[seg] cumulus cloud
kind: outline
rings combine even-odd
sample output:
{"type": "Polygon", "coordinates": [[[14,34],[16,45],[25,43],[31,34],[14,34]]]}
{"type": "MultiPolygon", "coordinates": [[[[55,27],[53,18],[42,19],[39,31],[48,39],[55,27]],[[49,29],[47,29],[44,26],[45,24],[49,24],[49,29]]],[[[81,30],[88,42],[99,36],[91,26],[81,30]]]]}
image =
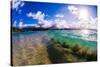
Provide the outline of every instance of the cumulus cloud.
{"type": "MultiPolygon", "coordinates": [[[[19,22],[19,25],[18,26],[19,28],[30,27],[31,26],[31,27],[36,27],[36,28],[42,27],[42,28],[49,28],[50,27],[52,28],[53,27],[53,28],[63,29],[63,28],[74,28],[74,29],[97,29],[97,22],[95,18],[94,20],[93,19],[91,20],[92,21],[88,20],[89,21],[81,20],[77,22],[73,22],[73,23],[66,22],[65,20],[60,20],[60,19],[57,19],[53,21],[50,21],[50,20],[43,20],[43,21],[40,21],[38,22],[39,24],[24,24],[23,22],[19,22]],[[93,21],[92,20],[93,20],[93,21]],[[94,22],[93,22],[94,21],[94,22]]],[[[18,23],[15,21],[15,23],[14,24],[18,23]]]]}
{"type": "MultiPolygon", "coordinates": [[[[45,13],[41,12],[42,11],[38,11],[35,13],[31,13],[33,12],[28,13],[27,16],[33,18],[33,19],[37,19],[38,20],[37,24],[41,27],[46,28],[53,27],[62,29],[60,28],[73,28],[86,29],[96,29],[97,27],[97,21],[96,20],[98,19],[95,19],[91,17],[92,18],[82,19],[77,19],[80,21],[75,22],[77,21],[73,22],[70,23],[63,19],[57,19],[50,21],[52,20],[46,20],[45,17],[46,17],[45,13]]],[[[78,9],[72,6],[70,6],[69,9],[72,10],[76,10],[78,9]]],[[[55,16],[55,17],[59,17],[60,18],[65,16],[58,14],[56,15],[55,16]]]]}
{"type": "Polygon", "coordinates": [[[72,14],[78,14],[78,8],[74,6],[68,6],[67,10],[68,9],[72,14]]]}
{"type": "MultiPolygon", "coordinates": [[[[33,13],[31,12],[27,14],[28,17],[32,17],[33,19],[37,19],[38,21],[38,23],[41,27],[46,28],[53,27],[54,26],[56,28],[68,28],[68,26],[65,20],[63,20],[57,19],[53,21],[54,20],[50,21],[52,20],[48,20],[44,19],[46,15],[45,14],[45,13],[40,12],[42,11],[37,11],[37,13],[33,13]]],[[[65,16],[62,14],[56,14],[55,17],[62,18],[65,16]]]]}
{"type": "Polygon", "coordinates": [[[20,21],[18,26],[20,29],[24,27],[22,20],[21,23],[20,21]]]}
{"type": "Polygon", "coordinates": [[[23,7],[25,4],[23,1],[20,5],[20,7],[23,7]]]}
{"type": "Polygon", "coordinates": [[[55,17],[59,18],[63,18],[65,16],[62,14],[56,14],[55,17]]]}
{"type": "Polygon", "coordinates": [[[64,28],[69,28],[69,24],[66,24],[68,23],[64,20],[57,19],[56,21],[55,19],[55,27],[57,28],[61,28],[59,29],[64,28]]]}
{"type": "Polygon", "coordinates": [[[74,6],[68,6],[67,10],[68,9],[72,14],[78,14],[78,8],[74,6]]]}
{"type": "MultiPolygon", "coordinates": [[[[65,20],[62,20],[58,19],[60,20],[57,19],[53,21],[44,19],[46,15],[45,14],[45,13],[40,12],[42,11],[37,11],[37,13],[33,13],[31,12],[27,14],[28,17],[32,17],[33,19],[37,19],[38,21],[38,23],[41,27],[46,28],[53,27],[54,26],[58,28],[67,28],[68,25],[65,24],[67,24],[65,20]]],[[[55,17],[62,18],[65,16],[62,14],[56,14],[55,17]]]]}
{"type": "Polygon", "coordinates": [[[44,20],[43,23],[42,27],[44,28],[48,28],[53,26],[53,22],[49,20],[44,20]]]}
{"type": "Polygon", "coordinates": [[[45,14],[40,11],[36,12],[38,13],[33,13],[31,12],[27,14],[28,17],[32,17],[34,19],[40,20],[44,20],[45,14]]]}
{"type": "Polygon", "coordinates": [[[90,19],[89,23],[91,27],[89,28],[96,29],[97,29],[98,19],[96,18],[90,17],[90,19]]]}
{"type": "Polygon", "coordinates": [[[37,19],[38,21],[38,23],[41,27],[46,28],[51,27],[53,24],[53,22],[49,20],[44,19],[46,15],[45,14],[45,13],[40,12],[42,11],[37,11],[37,13],[33,13],[31,12],[27,14],[28,17],[32,17],[33,19],[37,19]]]}
{"type": "Polygon", "coordinates": [[[17,21],[14,21],[13,25],[11,26],[16,27],[17,25],[17,21]]]}
{"type": "Polygon", "coordinates": [[[53,22],[56,24],[54,24],[56,28],[67,28],[80,29],[97,29],[97,18],[90,17],[92,18],[88,19],[80,19],[79,21],[71,22],[72,23],[65,21],[67,20],[64,20],[58,19],[53,22]]]}
{"type": "Polygon", "coordinates": [[[25,3],[23,1],[19,0],[13,0],[12,3],[12,9],[16,9],[16,11],[17,11],[19,7],[23,7],[25,3]]]}
{"type": "Polygon", "coordinates": [[[25,24],[22,26],[27,27],[37,27],[35,28],[41,27],[37,24],[25,24]]]}
{"type": "Polygon", "coordinates": [[[87,9],[83,8],[79,10],[77,7],[73,6],[68,6],[68,9],[72,14],[76,15],[78,21],[76,22],[71,23],[70,28],[79,28],[83,29],[81,28],[86,29],[97,29],[97,19],[93,18],[90,16],[89,17],[89,13],[87,9]]]}
{"type": "Polygon", "coordinates": [[[21,30],[21,28],[30,27],[37,27],[35,28],[41,27],[37,24],[24,24],[24,22],[20,21],[18,26],[21,30]]]}
{"type": "Polygon", "coordinates": [[[75,22],[71,23],[70,28],[76,28],[79,29],[77,28],[82,29],[97,29],[97,19],[94,18],[90,19],[92,18],[88,19],[82,19],[77,22],[75,22]]]}

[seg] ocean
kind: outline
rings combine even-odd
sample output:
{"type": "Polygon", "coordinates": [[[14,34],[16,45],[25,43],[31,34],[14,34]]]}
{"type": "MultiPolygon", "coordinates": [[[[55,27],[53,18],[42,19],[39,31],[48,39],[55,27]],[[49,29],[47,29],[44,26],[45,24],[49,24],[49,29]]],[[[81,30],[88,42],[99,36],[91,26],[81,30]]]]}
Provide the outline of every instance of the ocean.
{"type": "Polygon", "coordinates": [[[73,45],[76,43],[79,43],[81,45],[96,49],[97,47],[97,31],[91,30],[48,30],[46,31],[40,31],[26,32],[18,32],[12,33],[12,38],[13,46],[15,44],[14,41],[22,40],[23,39],[28,38],[33,39],[31,38],[36,38],[40,36],[42,36],[46,37],[44,36],[53,37],[60,40],[65,41],[70,44],[73,45]]]}

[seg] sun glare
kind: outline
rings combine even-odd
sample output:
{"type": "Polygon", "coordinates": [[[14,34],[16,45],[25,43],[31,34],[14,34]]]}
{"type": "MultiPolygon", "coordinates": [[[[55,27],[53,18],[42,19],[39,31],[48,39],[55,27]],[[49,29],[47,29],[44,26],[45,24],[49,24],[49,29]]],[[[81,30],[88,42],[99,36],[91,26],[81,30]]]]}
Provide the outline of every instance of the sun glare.
{"type": "Polygon", "coordinates": [[[80,32],[81,36],[89,36],[90,32],[89,30],[81,30],[80,32]]]}
{"type": "Polygon", "coordinates": [[[88,11],[85,9],[81,9],[79,12],[79,18],[82,19],[87,19],[88,17],[88,11]]]}

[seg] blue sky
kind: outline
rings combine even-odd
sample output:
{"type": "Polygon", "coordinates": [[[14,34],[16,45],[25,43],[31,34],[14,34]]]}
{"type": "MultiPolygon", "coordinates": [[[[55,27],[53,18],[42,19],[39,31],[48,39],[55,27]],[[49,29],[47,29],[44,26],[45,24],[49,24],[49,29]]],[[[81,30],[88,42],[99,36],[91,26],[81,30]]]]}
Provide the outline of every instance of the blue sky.
{"type": "Polygon", "coordinates": [[[19,26],[17,27],[22,27],[30,25],[34,24],[32,25],[38,27],[39,27],[39,24],[43,24],[43,28],[44,27],[46,28],[51,26],[54,25],[59,28],[65,27],[67,28],[72,27],[76,24],[79,24],[78,28],[79,27],[82,27],[79,25],[83,24],[86,24],[83,27],[88,24],[92,24],[87,26],[88,27],[92,27],[93,24],[97,24],[96,19],[97,21],[97,7],[92,5],[91,6],[89,5],[80,5],[70,4],[66,4],[50,3],[37,2],[33,2],[23,1],[15,0],[15,2],[12,2],[12,8],[11,6],[12,14],[12,25],[19,26]],[[90,23],[84,23],[87,19],[87,22],[89,21],[90,23]]]}

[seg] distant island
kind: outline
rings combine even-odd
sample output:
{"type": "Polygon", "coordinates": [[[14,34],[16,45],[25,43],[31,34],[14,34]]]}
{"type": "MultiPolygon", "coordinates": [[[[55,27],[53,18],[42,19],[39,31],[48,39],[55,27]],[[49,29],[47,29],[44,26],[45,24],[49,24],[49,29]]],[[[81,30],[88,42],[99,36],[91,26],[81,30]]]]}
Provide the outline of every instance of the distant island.
{"type": "MultiPolygon", "coordinates": [[[[39,31],[52,30],[83,30],[83,28],[82,29],[80,28],[54,28],[48,27],[50,28],[46,28],[38,27],[40,28],[32,27],[25,27],[23,28],[11,27],[12,32],[26,32],[35,31],[39,31]]],[[[87,30],[93,30],[97,31],[97,29],[86,29],[87,30]]],[[[85,27],[84,29],[85,31],[85,27]]]]}

